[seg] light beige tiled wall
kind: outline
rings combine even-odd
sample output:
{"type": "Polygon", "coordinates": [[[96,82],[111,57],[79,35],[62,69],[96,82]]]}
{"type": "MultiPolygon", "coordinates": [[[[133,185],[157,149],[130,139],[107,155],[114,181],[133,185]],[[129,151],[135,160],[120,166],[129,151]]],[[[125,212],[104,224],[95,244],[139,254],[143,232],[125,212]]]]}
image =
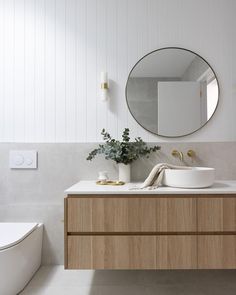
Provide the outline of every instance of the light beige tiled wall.
{"type": "MultiPolygon", "coordinates": [[[[43,222],[45,225],[43,249],[43,264],[63,264],[63,221],[63,206],[64,190],[79,180],[91,180],[96,179],[99,170],[108,170],[111,179],[117,179],[117,173],[116,165],[100,157],[92,162],[86,161],[86,157],[89,151],[97,146],[95,144],[51,144],[0,144],[0,221],[30,221],[43,222]],[[16,149],[34,149],[38,151],[38,155],[39,165],[37,170],[10,170],[8,164],[9,150],[14,150],[16,149]]],[[[143,159],[137,162],[132,165],[132,172],[133,180],[143,180],[148,174],[154,164],[160,162],[168,162],[180,164],[179,160],[175,159],[170,155],[173,148],[177,148],[184,153],[185,165],[204,166],[216,167],[216,179],[236,179],[236,143],[161,143],[162,149],[148,159],[143,159]],[[192,163],[186,155],[187,149],[195,149],[197,156],[196,161],[192,163]]]]}

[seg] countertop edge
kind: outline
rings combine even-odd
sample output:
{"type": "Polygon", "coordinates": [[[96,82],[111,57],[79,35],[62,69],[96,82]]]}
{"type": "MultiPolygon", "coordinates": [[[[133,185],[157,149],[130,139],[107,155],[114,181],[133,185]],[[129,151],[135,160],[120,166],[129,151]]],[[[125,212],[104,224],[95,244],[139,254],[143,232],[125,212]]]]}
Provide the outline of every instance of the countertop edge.
{"type": "Polygon", "coordinates": [[[122,187],[108,186],[101,187],[96,185],[94,181],[80,181],[66,190],[64,191],[65,195],[168,195],[172,194],[181,195],[191,194],[195,195],[214,194],[230,194],[228,195],[236,194],[236,180],[231,181],[216,181],[212,187],[198,189],[186,188],[187,189],[182,188],[160,187],[156,189],[139,189],[134,187],[137,186],[141,183],[130,183],[122,187]]]}

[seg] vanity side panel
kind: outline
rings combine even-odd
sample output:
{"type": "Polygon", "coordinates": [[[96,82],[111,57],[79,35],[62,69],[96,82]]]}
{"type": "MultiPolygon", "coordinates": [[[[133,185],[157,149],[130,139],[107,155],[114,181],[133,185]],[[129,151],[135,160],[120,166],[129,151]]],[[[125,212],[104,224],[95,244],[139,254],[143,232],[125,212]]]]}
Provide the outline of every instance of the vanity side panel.
{"type": "Polygon", "coordinates": [[[156,236],[157,241],[156,246],[157,252],[157,256],[156,254],[157,260],[156,264],[158,269],[197,269],[197,236],[191,235],[169,235],[164,236],[156,236]]]}
{"type": "Polygon", "coordinates": [[[196,207],[196,198],[188,197],[187,199],[186,197],[182,198],[178,197],[178,198],[173,197],[169,198],[164,198],[164,197],[156,199],[157,211],[157,232],[194,232],[197,230],[196,207]]]}
{"type": "Polygon", "coordinates": [[[236,269],[236,235],[203,235],[198,237],[198,269],[236,269]]]}
{"type": "Polygon", "coordinates": [[[68,268],[71,269],[156,269],[156,238],[153,236],[102,236],[68,236],[68,243],[69,254],[68,259],[68,268]]]}
{"type": "Polygon", "coordinates": [[[68,221],[67,216],[68,218],[67,212],[68,214],[67,207],[67,198],[64,198],[64,268],[67,269],[68,267],[68,249],[67,247],[68,243],[67,226],[67,219],[68,221]]]}
{"type": "Polygon", "coordinates": [[[222,196],[220,197],[199,197],[197,201],[198,215],[198,232],[236,232],[236,198],[234,194],[229,197],[226,195],[222,196]]]}

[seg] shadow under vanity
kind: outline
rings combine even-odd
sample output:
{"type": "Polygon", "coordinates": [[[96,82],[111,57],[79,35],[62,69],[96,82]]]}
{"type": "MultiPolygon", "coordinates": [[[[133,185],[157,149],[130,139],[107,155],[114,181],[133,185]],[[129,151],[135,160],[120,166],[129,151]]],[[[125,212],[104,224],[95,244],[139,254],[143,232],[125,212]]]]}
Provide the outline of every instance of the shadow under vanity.
{"type": "Polygon", "coordinates": [[[181,189],[166,187],[161,187],[157,190],[131,190],[136,184],[127,184],[121,187],[111,187],[101,188],[91,181],[81,181],[66,191],[65,206],[65,269],[72,269],[236,269],[236,181],[217,182],[211,188],[199,189],[181,189]]]}

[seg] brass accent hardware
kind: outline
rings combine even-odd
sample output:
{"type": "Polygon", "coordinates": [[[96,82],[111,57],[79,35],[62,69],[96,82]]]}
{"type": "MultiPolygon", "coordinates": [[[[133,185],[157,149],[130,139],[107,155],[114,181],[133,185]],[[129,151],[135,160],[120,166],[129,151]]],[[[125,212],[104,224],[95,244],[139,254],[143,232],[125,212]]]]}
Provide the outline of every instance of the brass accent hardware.
{"type": "Polygon", "coordinates": [[[172,154],[172,156],[177,157],[181,160],[179,161],[183,161],[183,153],[182,152],[177,150],[173,150],[171,154],[172,154]]]}
{"type": "Polygon", "coordinates": [[[101,89],[108,89],[108,83],[106,81],[105,83],[101,83],[101,89]]]}
{"type": "Polygon", "coordinates": [[[188,157],[192,158],[196,157],[196,155],[195,151],[190,149],[190,150],[187,151],[187,153],[188,157]]]}
{"type": "Polygon", "coordinates": [[[109,185],[116,186],[123,185],[126,183],[122,181],[97,181],[96,184],[99,185],[109,185]]]}

